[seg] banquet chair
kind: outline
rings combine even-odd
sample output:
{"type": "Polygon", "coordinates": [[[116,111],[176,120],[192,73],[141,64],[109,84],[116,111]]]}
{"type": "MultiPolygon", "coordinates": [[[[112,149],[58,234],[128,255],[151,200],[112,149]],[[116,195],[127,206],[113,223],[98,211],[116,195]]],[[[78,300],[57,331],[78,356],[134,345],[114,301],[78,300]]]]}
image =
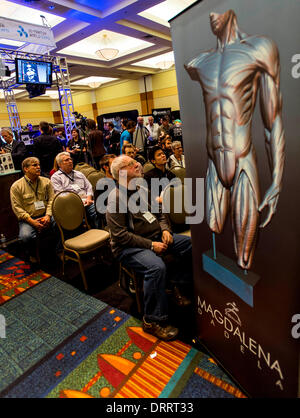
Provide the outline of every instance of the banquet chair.
{"type": "Polygon", "coordinates": [[[143,313],[143,283],[144,279],[142,275],[136,273],[133,269],[125,267],[121,262],[119,268],[119,284],[122,289],[128,294],[135,298],[138,311],[139,315],[143,313]]]}
{"type": "Polygon", "coordinates": [[[184,183],[184,181],[186,174],[186,169],[182,167],[175,167],[170,170],[170,171],[184,183]]]}
{"type": "Polygon", "coordinates": [[[85,290],[87,291],[88,287],[82,263],[81,256],[95,251],[109,244],[109,234],[107,231],[96,229],[91,229],[87,221],[84,205],[80,197],[75,192],[60,192],[54,198],[52,206],[52,213],[55,221],[59,229],[61,237],[63,249],[62,254],[62,262],[63,276],[65,272],[65,260],[71,259],[79,264],[81,274],[85,290]],[[83,226],[86,232],[78,233],[78,229],[83,226]]]}
{"type": "Polygon", "coordinates": [[[146,173],[154,168],[154,165],[150,162],[148,161],[144,164],[143,169],[143,173],[146,174],[146,173]]]}
{"type": "Polygon", "coordinates": [[[96,171],[88,174],[87,177],[88,180],[91,184],[93,188],[94,193],[95,192],[97,183],[99,179],[104,178],[105,176],[105,174],[101,171],[96,171]]]}

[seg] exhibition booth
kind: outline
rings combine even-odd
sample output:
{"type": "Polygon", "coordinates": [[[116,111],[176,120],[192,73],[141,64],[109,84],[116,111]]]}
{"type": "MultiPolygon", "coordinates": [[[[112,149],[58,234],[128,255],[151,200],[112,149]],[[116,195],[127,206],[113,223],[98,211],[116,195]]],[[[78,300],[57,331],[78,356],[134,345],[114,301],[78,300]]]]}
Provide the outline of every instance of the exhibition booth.
{"type": "MultiPolygon", "coordinates": [[[[204,215],[200,222],[190,222],[193,251],[195,343],[203,346],[248,397],[295,398],[300,396],[300,363],[299,350],[300,328],[300,281],[298,277],[300,225],[299,206],[300,151],[298,140],[300,58],[299,47],[299,23],[300,3],[296,0],[209,0],[196,2],[170,21],[180,110],[151,102],[150,112],[140,112],[134,101],[118,111],[108,106],[115,100],[107,94],[107,111],[98,111],[97,105],[92,108],[99,129],[103,130],[106,123],[112,121],[119,131],[122,119],[136,120],[139,114],[153,115],[157,123],[163,115],[180,119],[178,138],[183,140],[187,179],[196,184],[198,179],[204,179],[205,187],[200,189],[204,215]]],[[[13,95],[13,86],[25,84],[30,98],[38,97],[53,83],[57,84],[60,116],[68,140],[73,128],[79,126],[71,91],[68,65],[66,58],[48,55],[54,41],[50,28],[44,28],[46,41],[42,53],[7,50],[0,48],[2,60],[15,65],[15,77],[1,82],[11,128],[29,148],[32,144],[32,133],[22,131],[16,100],[13,95]]],[[[4,195],[0,213],[5,222],[0,231],[10,240],[17,240],[18,225],[10,206],[9,193],[10,187],[22,174],[16,171],[10,154],[0,154],[0,184],[4,195]]],[[[34,29],[36,25],[28,25],[24,28],[29,32],[34,29]]],[[[32,43],[38,45],[37,38],[33,36],[32,43]]]]}

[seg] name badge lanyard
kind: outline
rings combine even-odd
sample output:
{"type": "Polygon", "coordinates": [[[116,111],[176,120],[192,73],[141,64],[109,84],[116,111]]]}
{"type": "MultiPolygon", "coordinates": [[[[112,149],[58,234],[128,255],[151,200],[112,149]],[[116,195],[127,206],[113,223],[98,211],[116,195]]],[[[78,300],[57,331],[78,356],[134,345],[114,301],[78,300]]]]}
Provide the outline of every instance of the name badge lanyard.
{"type": "Polygon", "coordinates": [[[38,199],[38,195],[37,193],[39,185],[39,179],[38,177],[36,187],[34,188],[31,182],[26,179],[27,182],[30,187],[33,191],[36,198],[37,199],[38,199]]]}
{"type": "Polygon", "coordinates": [[[62,173],[66,176],[73,182],[74,182],[74,176],[73,178],[66,173],[64,172],[60,169],[59,169],[61,172],[62,173]]]}
{"type": "MultiPolygon", "coordinates": [[[[78,192],[80,196],[80,191],[83,190],[85,194],[86,193],[79,185],[75,184],[73,185],[75,186],[72,186],[75,191],[76,194],[78,192]]],[[[68,174],[64,172],[60,169],[58,170],[60,171],[66,176],[73,182],[75,181],[74,175],[73,173],[73,177],[69,176],[68,174]]]]}

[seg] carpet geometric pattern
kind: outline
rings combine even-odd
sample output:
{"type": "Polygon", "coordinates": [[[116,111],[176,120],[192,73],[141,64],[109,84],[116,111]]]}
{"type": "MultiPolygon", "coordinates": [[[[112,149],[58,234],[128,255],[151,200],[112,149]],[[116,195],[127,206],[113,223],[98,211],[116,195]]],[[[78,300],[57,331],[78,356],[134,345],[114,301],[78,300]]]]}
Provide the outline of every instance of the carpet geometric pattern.
{"type": "Polygon", "coordinates": [[[103,310],[108,305],[96,299],[84,294],[73,287],[51,276],[50,278],[10,301],[4,305],[0,306],[0,314],[5,318],[6,326],[6,338],[0,338],[0,391],[29,369],[59,344],[103,310]]]}
{"type": "Polygon", "coordinates": [[[44,280],[52,276],[40,270],[36,272],[32,271],[29,265],[6,252],[0,249],[0,305],[1,305],[15,297],[21,294],[25,291],[38,284],[44,280]]]}
{"type": "Polygon", "coordinates": [[[5,337],[2,328],[0,336],[0,397],[13,398],[186,398],[232,398],[245,396],[211,358],[187,344],[180,341],[163,342],[152,336],[143,332],[140,321],[123,312],[79,291],[73,287],[41,271],[34,274],[24,262],[0,250],[0,325],[5,327],[5,337]]]}
{"type": "Polygon", "coordinates": [[[209,357],[190,346],[178,340],[166,343],[142,331],[140,321],[131,317],[126,314],[108,306],[86,326],[81,328],[62,344],[46,356],[37,364],[0,394],[3,397],[16,398],[20,397],[81,398],[153,398],[217,397],[231,398],[244,396],[214,362],[209,357]]]}

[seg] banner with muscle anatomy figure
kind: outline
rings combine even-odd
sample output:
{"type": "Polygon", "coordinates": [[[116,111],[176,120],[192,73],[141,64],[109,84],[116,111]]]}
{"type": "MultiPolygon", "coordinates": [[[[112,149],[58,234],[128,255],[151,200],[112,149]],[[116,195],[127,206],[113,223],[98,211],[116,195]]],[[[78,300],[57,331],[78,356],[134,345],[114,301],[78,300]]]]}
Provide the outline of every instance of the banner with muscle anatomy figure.
{"type": "Polygon", "coordinates": [[[171,26],[183,129],[187,177],[205,178],[205,222],[192,227],[198,337],[250,396],[295,397],[298,393],[299,349],[297,319],[300,315],[300,280],[297,273],[299,266],[299,172],[298,119],[300,102],[297,60],[299,29],[296,16],[300,13],[300,4],[293,0],[283,3],[279,0],[213,0],[198,2],[171,21],[171,26]]]}

